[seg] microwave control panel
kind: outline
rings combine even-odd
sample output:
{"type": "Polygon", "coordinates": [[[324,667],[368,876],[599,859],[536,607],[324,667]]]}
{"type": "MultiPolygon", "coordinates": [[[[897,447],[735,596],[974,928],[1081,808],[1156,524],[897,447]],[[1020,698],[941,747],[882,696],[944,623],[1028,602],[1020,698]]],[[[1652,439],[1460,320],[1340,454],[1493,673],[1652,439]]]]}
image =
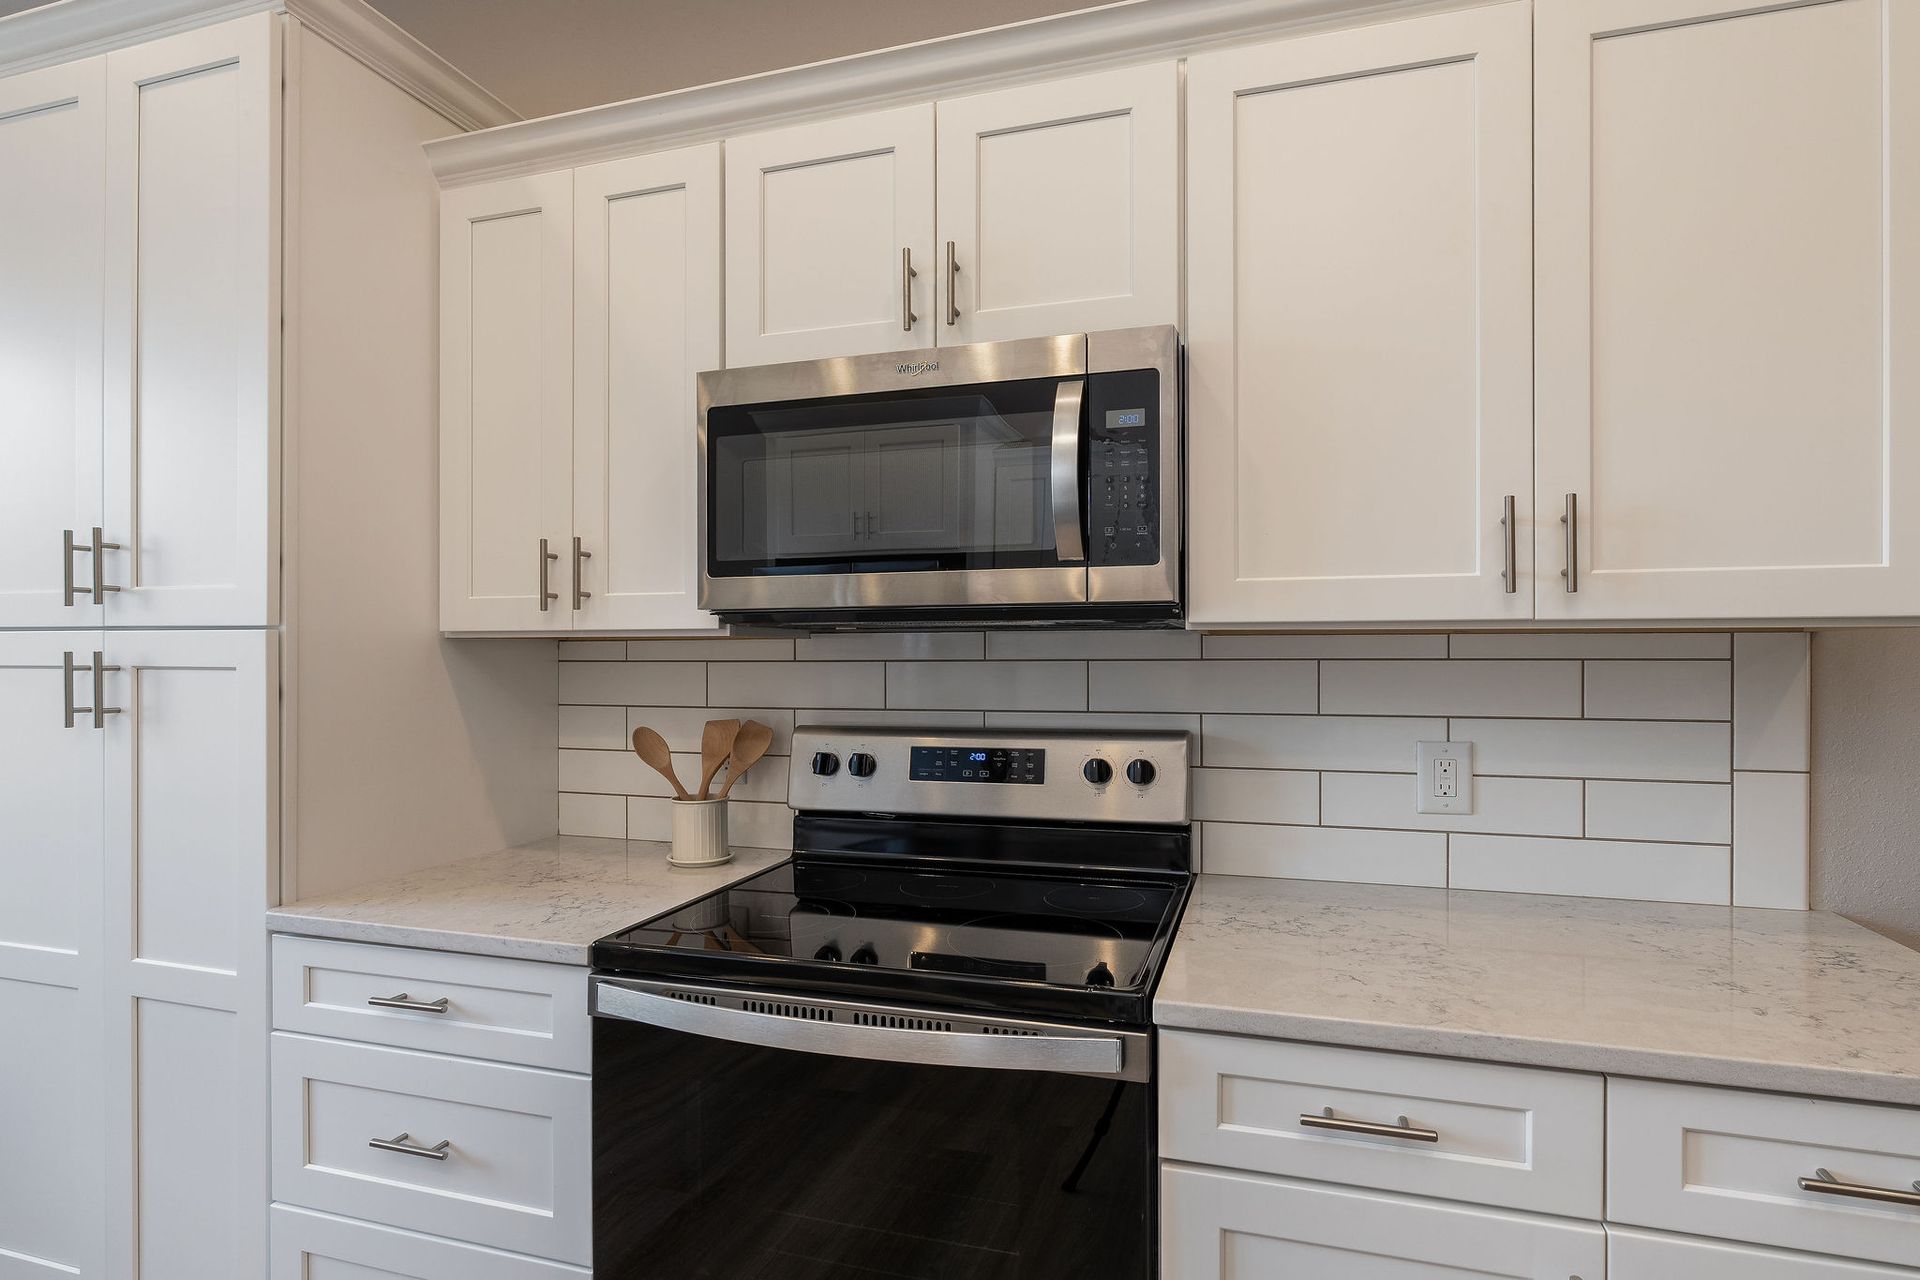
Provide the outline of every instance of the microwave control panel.
{"type": "Polygon", "coordinates": [[[1087,560],[1090,565],[1145,565],[1159,562],[1160,469],[1159,374],[1149,370],[1097,374],[1088,379],[1088,431],[1087,560]]]}

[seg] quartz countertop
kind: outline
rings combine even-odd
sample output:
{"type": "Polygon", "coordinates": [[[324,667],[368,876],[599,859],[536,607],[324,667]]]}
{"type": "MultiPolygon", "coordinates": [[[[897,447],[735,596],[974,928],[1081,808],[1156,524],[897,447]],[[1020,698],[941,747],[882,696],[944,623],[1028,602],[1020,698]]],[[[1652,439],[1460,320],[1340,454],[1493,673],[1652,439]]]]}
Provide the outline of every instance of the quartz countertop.
{"type": "Polygon", "coordinates": [[[562,836],[439,865],[340,893],[302,900],[268,911],[268,928],[274,932],[552,962],[586,965],[592,941],[746,877],[791,856],[782,851],[734,849],[734,861],[709,870],[670,867],[666,842],[562,836]]]}
{"type": "Polygon", "coordinates": [[[1203,875],[1198,880],[1157,991],[1154,1020],[1165,1026],[1920,1106],[1920,954],[1833,914],[1203,875]]]}

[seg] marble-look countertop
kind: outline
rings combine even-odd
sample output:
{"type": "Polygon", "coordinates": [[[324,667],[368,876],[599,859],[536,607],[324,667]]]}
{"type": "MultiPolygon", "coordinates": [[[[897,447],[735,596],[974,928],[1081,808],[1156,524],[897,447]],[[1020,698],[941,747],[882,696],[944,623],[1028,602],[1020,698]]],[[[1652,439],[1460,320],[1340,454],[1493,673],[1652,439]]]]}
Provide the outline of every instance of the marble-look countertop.
{"type": "Polygon", "coordinates": [[[1204,875],[1199,878],[1158,989],[1154,1019],[1162,1026],[1290,1039],[1920,1106],[1920,953],[1831,914],[1204,875]]]}
{"type": "Polygon", "coordinates": [[[734,861],[712,869],[681,869],[667,864],[668,843],[562,836],[443,864],[332,895],[305,899],[268,911],[268,928],[274,932],[583,965],[592,941],[748,876],[791,856],[781,851],[734,849],[734,861]]]}

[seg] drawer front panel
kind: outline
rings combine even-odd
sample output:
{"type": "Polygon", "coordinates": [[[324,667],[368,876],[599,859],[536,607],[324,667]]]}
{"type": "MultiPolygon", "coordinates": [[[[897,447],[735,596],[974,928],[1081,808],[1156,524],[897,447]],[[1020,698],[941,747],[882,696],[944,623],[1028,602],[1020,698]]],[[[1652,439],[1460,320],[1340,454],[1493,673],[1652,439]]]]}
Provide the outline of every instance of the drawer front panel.
{"type": "Polygon", "coordinates": [[[1167,1030],[1160,1035],[1161,1152],[1173,1159],[1591,1219],[1601,1218],[1604,1083],[1601,1077],[1293,1043],[1167,1030]],[[1397,1127],[1403,1115],[1411,1128],[1438,1135],[1431,1141],[1316,1126],[1330,1107],[1336,1120],[1397,1127]]]}
{"type": "Polygon", "coordinates": [[[1610,1221],[1905,1265],[1920,1264],[1920,1208],[1801,1189],[1800,1180],[1817,1178],[1824,1168],[1833,1181],[1915,1194],[1920,1176],[1920,1111],[1865,1104],[1620,1079],[1609,1081],[1608,1193],[1610,1221]]]}
{"type": "Polygon", "coordinates": [[[584,969],[570,966],[279,935],[274,938],[274,1024],[277,1029],[583,1073],[590,1071],[590,1031],[584,969]],[[374,1003],[402,996],[425,1008],[409,1009],[374,1003]],[[443,999],[443,1011],[431,1011],[443,999]]]}
{"type": "Polygon", "coordinates": [[[531,1069],[277,1033],[273,1034],[273,1191],[276,1201],[584,1265],[590,1262],[591,1093],[588,1079],[531,1069]],[[394,1141],[412,1150],[376,1149],[374,1141],[394,1141]],[[441,1160],[423,1154],[445,1141],[441,1160]]]}
{"type": "Polygon", "coordinates": [[[1804,1254],[1783,1252],[1745,1244],[1668,1236],[1626,1228],[1609,1228],[1609,1275],[1612,1280],[1920,1280],[1920,1271],[1804,1254]]]}
{"type": "Polygon", "coordinates": [[[276,1204],[271,1211],[270,1280],[587,1280],[590,1274],[586,1269],[276,1204]]]}

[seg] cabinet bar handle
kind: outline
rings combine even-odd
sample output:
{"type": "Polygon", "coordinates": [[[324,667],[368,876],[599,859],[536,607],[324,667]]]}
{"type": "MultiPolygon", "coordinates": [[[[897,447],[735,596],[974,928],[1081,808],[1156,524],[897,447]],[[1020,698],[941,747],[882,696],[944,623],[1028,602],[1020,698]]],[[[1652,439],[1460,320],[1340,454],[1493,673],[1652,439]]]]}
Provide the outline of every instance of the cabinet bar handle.
{"type": "Polygon", "coordinates": [[[957,301],[957,278],[959,271],[955,241],[948,240],[945,247],[946,257],[946,324],[950,327],[956,326],[960,313],[957,301]]]}
{"type": "Polygon", "coordinates": [[[1567,594],[1578,593],[1578,503],[1577,494],[1568,492],[1565,496],[1565,510],[1561,519],[1564,529],[1564,543],[1565,567],[1561,572],[1567,594]]]}
{"type": "Polygon", "coordinates": [[[403,1132],[392,1139],[370,1139],[368,1145],[374,1149],[420,1157],[443,1162],[449,1158],[450,1140],[444,1140],[431,1147],[420,1146],[409,1141],[410,1133],[403,1132]]]}
{"type": "Polygon", "coordinates": [[[918,276],[911,263],[911,247],[902,247],[902,330],[910,333],[917,318],[912,309],[912,294],[911,281],[918,276]]]}
{"type": "Polygon", "coordinates": [[[583,549],[581,538],[577,536],[572,539],[573,549],[573,598],[572,607],[574,611],[580,611],[585,600],[591,598],[591,593],[582,589],[583,571],[582,562],[591,558],[591,553],[583,549]]]}
{"type": "Polygon", "coordinates": [[[90,662],[92,697],[92,706],[76,706],[73,695],[73,679],[80,669],[75,662],[73,652],[63,653],[64,717],[65,728],[74,728],[79,714],[90,714],[93,720],[92,728],[104,729],[106,715],[121,713],[122,708],[105,706],[105,674],[121,670],[117,665],[105,665],[103,652],[94,651],[90,662]]]}
{"type": "Polygon", "coordinates": [[[75,541],[73,529],[63,530],[63,595],[65,608],[75,606],[77,594],[74,571],[74,554],[82,548],[75,541]]]}
{"type": "Polygon", "coordinates": [[[1405,1115],[1398,1117],[1398,1123],[1394,1125],[1336,1118],[1332,1107],[1326,1107],[1320,1115],[1304,1113],[1298,1118],[1301,1127],[1430,1143],[1437,1143],[1440,1135],[1437,1130],[1413,1127],[1405,1115]]]}
{"type": "Polygon", "coordinates": [[[539,610],[548,613],[551,602],[558,599],[558,594],[550,590],[549,572],[551,563],[558,560],[558,553],[549,551],[549,540],[543,537],[539,542],[539,571],[538,576],[539,610]]]}
{"type": "Polygon", "coordinates": [[[448,1011],[449,998],[443,997],[430,1001],[413,1000],[406,991],[389,997],[368,997],[367,1004],[372,1007],[393,1009],[425,1013],[442,1014],[448,1011]]]}
{"type": "Polygon", "coordinates": [[[1803,1191],[1920,1208],[1920,1180],[1915,1180],[1913,1191],[1844,1182],[1837,1179],[1825,1168],[1818,1168],[1812,1178],[1803,1176],[1798,1179],[1798,1187],[1803,1191]]]}
{"type": "Polygon", "coordinates": [[[67,607],[73,606],[80,595],[87,594],[95,604],[103,603],[105,594],[119,592],[121,587],[108,585],[104,581],[103,552],[122,549],[120,544],[105,541],[101,527],[91,529],[91,543],[76,543],[72,530],[63,530],[63,579],[64,601],[67,607]],[[81,551],[92,555],[92,580],[90,588],[78,588],[75,582],[73,557],[81,551]]]}
{"type": "Polygon", "coordinates": [[[1509,494],[1504,497],[1501,524],[1503,532],[1503,571],[1504,593],[1517,594],[1517,553],[1516,496],[1509,494]]]}
{"type": "Polygon", "coordinates": [[[64,725],[69,729],[76,727],[77,714],[81,709],[76,706],[73,694],[73,681],[77,670],[72,650],[63,653],[63,691],[64,725]]]}
{"type": "Polygon", "coordinates": [[[121,544],[104,541],[103,530],[96,526],[92,530],[92,599],[95,604],[103,603],[105,594],[119,592],[122,588],[104,584],[104,553],[109,550],[122,550],[121,544]]]}

